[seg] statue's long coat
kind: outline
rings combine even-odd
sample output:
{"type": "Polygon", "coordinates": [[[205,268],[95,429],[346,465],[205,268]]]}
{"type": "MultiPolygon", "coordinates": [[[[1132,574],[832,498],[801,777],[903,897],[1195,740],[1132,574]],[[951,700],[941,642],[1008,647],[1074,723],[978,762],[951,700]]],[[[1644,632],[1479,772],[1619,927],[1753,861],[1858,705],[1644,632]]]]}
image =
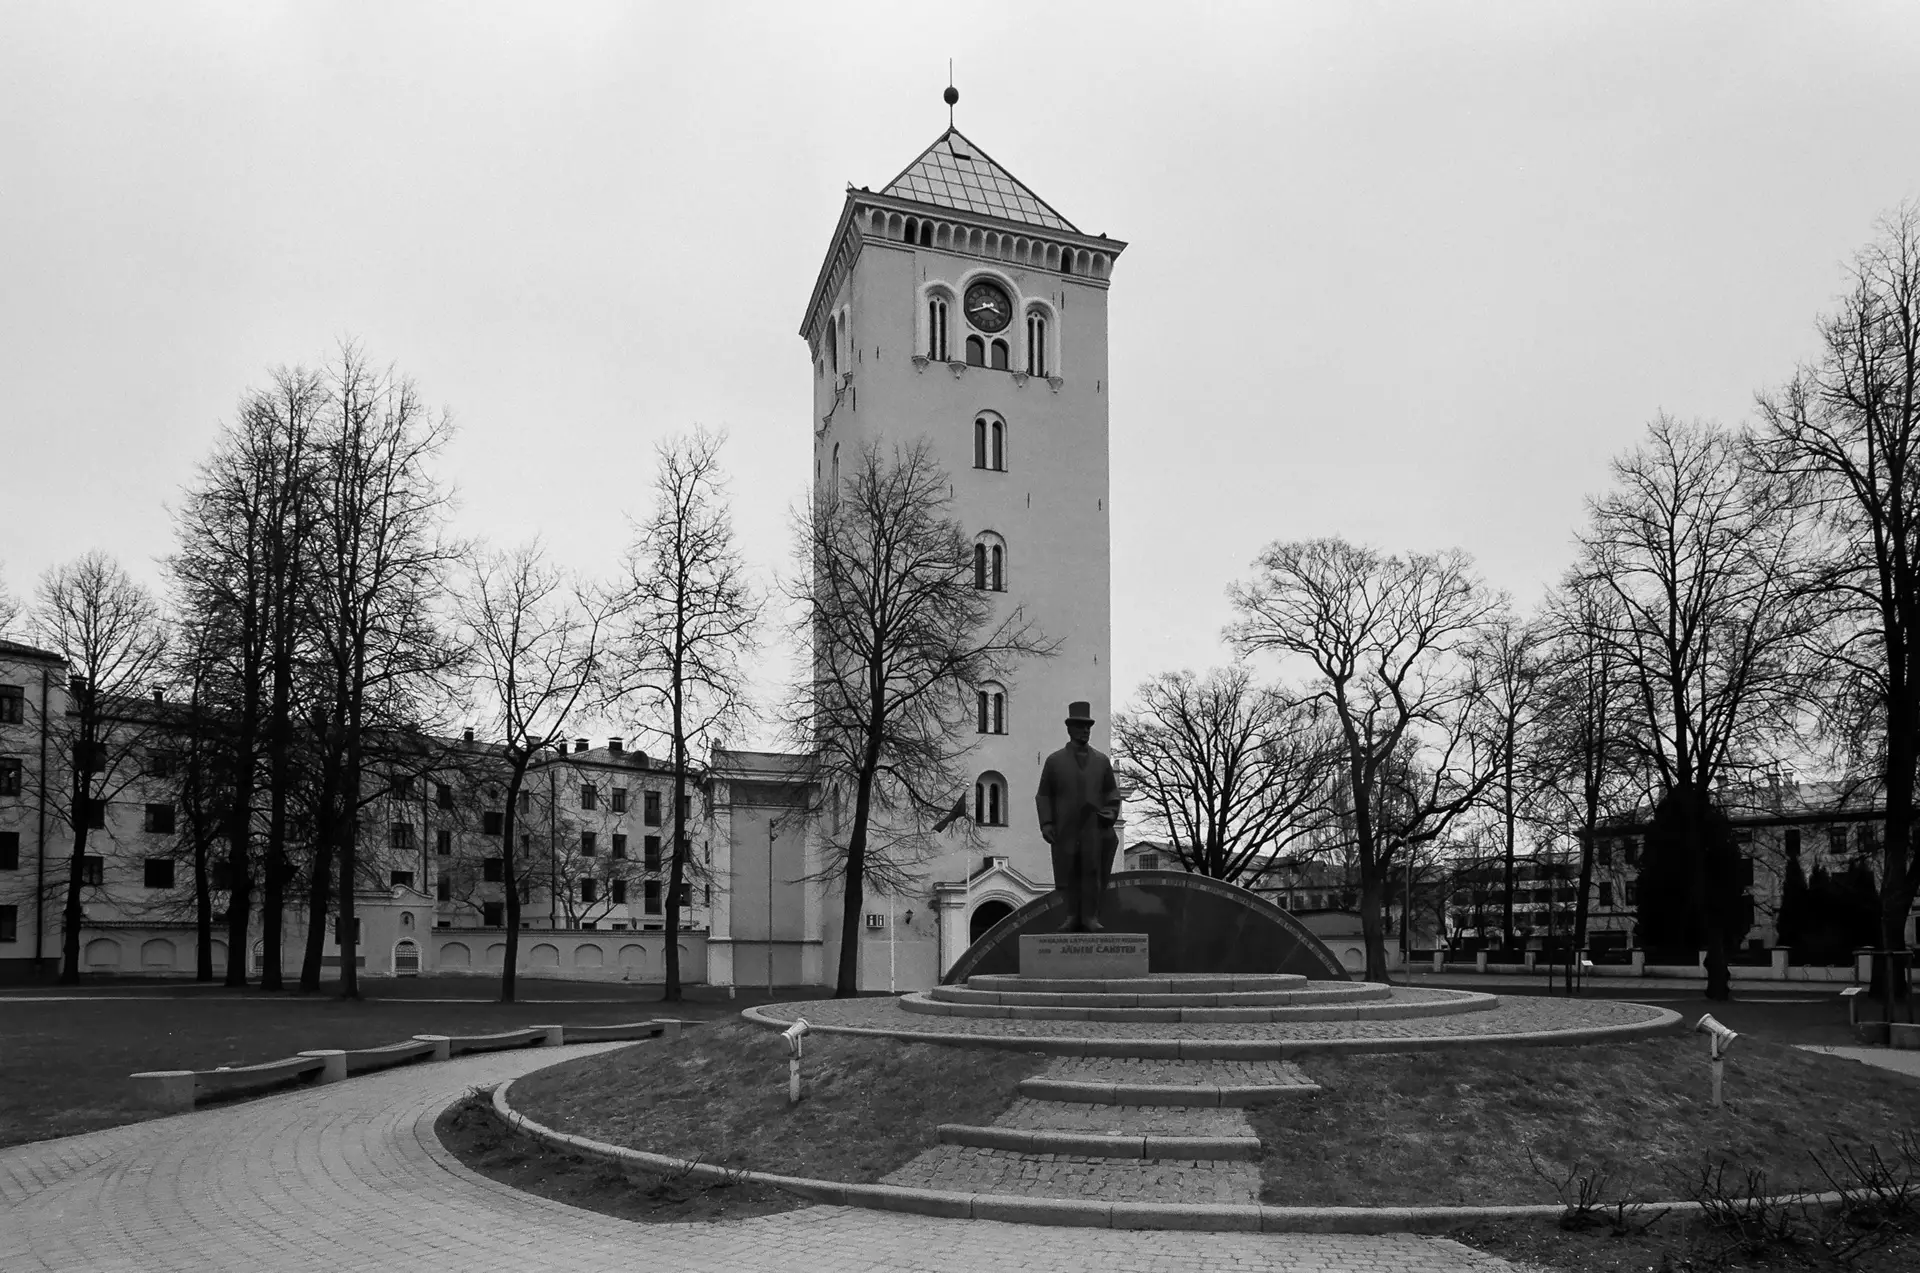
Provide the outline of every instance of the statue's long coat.
{"type": "Polygon", "coordinates": [[[1042,833],[1050,832],[1056,889],[1067,895],[1069,915],[1096,917],[1099,897],[1106,884],[1119,840],[1114,825],[1120,813],[1120,795],[1109,757],[1091,747],[1080,757],[1070,743],[1048,756],[1042,767],[1036,803],[1042,833]]]}

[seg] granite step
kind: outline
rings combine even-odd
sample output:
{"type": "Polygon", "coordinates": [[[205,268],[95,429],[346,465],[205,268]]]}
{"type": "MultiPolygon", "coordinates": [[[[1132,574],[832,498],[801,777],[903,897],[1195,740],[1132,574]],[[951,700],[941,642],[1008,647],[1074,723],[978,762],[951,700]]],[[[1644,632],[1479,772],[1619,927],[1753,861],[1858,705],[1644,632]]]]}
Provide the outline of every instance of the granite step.
{"type": "Polygon", "coordinates": [[[1256,974],[1233,973],[1229,974],[1164,974],[1135,978],[1028,978],[1010,974],[980,974],[968,977],[967,986],[975,990],[1058,993],[1147,993],[1198,994],[1343,986],[1354,983],[1331,981],[1313,982],[1299,974],[1275,973],[1256,974]]]}
{"type": "Polygon", "coordinates": [[[941,1124],[936,1131],[939,1143],[1022,1154],[1090,1157],[1104,1159],[1171,1159],[1187,1161],[1250,1161],[1258,1158],[1262,1142],[1253,1136],[1118,1135],[993,1126],[941,1124]]]}
{"type": "MultiPolygon", "coordinates": [[[[1322,1090],[1295,1062],[1276,1060],[1181,1060],[1126,1057],[1055,1057],[1040,1074],[1020,1081],[1020,1096],[1048,1103],[1054,1126],[1070,1126],[1059,1114],[1062,1103],[1081,1103],[1091,1112],[1083,1125],[1094,1130],[1132,1131],[1140,1122],[1141,1107],[1182,1107],[1189,1117],[1208,1109],[1243,1106],[1316,1094],[1322,1090]],[[1114,1125],[1097,1116],[1104,1111],[1118,1112],[1127,1120],[1114,1125]]],[[[1214,1125],[1187,1123],[1189,1129],[1212,1130],[1214,1125]]],[[[1231,1134],[1239,1124],[1227,1123],[1224,1130],[1231,1134]]]]}
{"type": "Polygon", "coordinates": [[[934,986],[927,992],[930,997],[947,1002],[1059,1007],[1157,1007],[1168,1008],[1296,1006],[1389,999],[1393,988],[1379,983],[1321,983],[1320,988],[1232,991],[1201,993],[1027,991],[1023,990],[983,989],[970,986],[934,986]]]}
{"type": "Polygon", "coordinates": [[[914,1014],[978,1018],[1129,1023],[1240,1024],[1375,1020],[1399,1020],[1445,1016],[1489,1010],[1497,1005],[1496,996],[1463,991],[1443,997],[1397,998],[1288,1006],[1222,1007],[1105,1007],[1037,1005],[984,1002],[956,1002],[915,991],[899,998],[899,1008],[914,1014]]]}

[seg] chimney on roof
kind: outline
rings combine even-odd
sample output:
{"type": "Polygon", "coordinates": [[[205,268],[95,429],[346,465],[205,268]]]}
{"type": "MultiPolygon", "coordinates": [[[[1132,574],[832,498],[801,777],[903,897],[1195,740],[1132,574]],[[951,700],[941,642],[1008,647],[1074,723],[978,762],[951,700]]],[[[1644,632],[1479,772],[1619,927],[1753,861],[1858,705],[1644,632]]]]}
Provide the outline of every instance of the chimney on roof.
{"type": "Polygon", "coordinates": [[[164,702],[162,687],[155,686],[152,691],[152,696],[154,703],[159,704],[164,702]]]}
{"type": "Polygon", "coordinates": [[[578,738],[575,740],[574,751],[577,753],[582,753],[587,751],[589,746],[589,740],[585,738],[578,738]]]}
{"type": "Polygon", "coordinates": [[[618,755],[624,753],[624,740],[619,737],[614,737],[609,739],[608,747],[611,753],[618,755]]]}
{"type": "Polygon", "coordinates": [[[463,733],[464,742],[470,744],[474,742],[475,738],[475,731],[471,728],[466,728],[463,733]]]}

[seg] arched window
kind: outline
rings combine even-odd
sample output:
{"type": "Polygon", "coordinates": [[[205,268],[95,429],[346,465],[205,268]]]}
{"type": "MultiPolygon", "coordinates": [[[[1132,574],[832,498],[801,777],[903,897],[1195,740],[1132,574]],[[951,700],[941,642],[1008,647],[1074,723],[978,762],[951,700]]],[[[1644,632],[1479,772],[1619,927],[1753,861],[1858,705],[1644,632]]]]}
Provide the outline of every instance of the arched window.
{"type": "Polygon", "coordinates": [[[1006,471],[1006,427],[1003,421],[993,415],[983,414],[974,420],[973,453],[973,466],[977,469],[996,471],[1006,471]]]}
{"type": "Polygon", "coordinates": [[[930,248],[934,246],[934,225],[931,221],[920,224],[919,246],[930,248]]]}
{"type": "Polygon", "coordinates": [[[829,368],[833,374],[837,375],[839,371],[838,338],[838,327],[837,318],[830,316],[826,331],[826,342],[828,349],[829,368]]]}
{"type": "Polygon", "coordinates": [[[975,800],[975,822],[983,826],[1005,826],[1007,810],[1005,779],[996,772],[990,771],[981,775],[976,783],[975,800]]]}
{"type": "Polygon", "coordinates": [[[977,367],[986,366],[985,344],[980,336],[967,336],[965,347],[965,360],[968,365],[977,367]]]}
{"type": "Polygon", "coordinates": [[[840,482],[840,445],[836,442],[833,449],[832,458],[832,492],[837,494],[840,482]]]}
{"type": "Polygon", "coordinates": [[[937,361],[947,361],[949,356],[948,329],[948,319],[949,309],[946,297],[938,293],[931,295],[928,304],[928,358],[937,361]]]}
{"type": "Polygon", "coordinates": [[[1029,312],[1027,323],[1027,373],[1033,376],[1044,377],[1050,375],[1048,351],[1048,324],[1045,315],[1036,310],[1029,312]]]}
{"type": "Polygon", "coordinates": [[[1006,692],[1003,686],[996,682],[986,682],[976,690],[976,732],[983,734],[1002,735],[1006,733],[1006,692]]]}
{"type": "Polygon", "coordinates": [[[992,369],[1005,371],[1009,369],[1009,350],[1007,342],[996,338],[991,344],[990,353],[990,364],[992,369]]]}
{"type": "Polygon", "coordinates": [[[976,540],[974,550],[974,586],[981,591],[1006,591],[1006,552],[1004,544],[998,536],[990,532],[984,532],[976,540]]]}

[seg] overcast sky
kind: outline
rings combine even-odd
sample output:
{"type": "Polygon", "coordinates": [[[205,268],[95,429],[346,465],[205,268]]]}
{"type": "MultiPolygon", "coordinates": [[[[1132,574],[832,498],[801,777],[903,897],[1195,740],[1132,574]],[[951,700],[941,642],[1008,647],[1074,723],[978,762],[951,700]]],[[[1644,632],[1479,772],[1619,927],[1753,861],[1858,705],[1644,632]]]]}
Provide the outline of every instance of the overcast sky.
{"type": "Polygon", "coordinates": [[[1735,423],[1812,348],[1812,327],[1880,213],[1920,192],[1920,5],[1884,4],[1453,4],[1175,5],[37,4],[0,0],[0,555],[16,595],[52,563],[100,546],[157,586],[175,497],[241,392],[277,364],[320,361],[342,336],[410,375],[459,425],[444,470],[460,492],[460,529],[508,543],[539,533],[565,564],[606,572],[645,505],[655,440],[697,422],[726,430],[743,549],[769,573],[788,562],[788,514],[809,476],[810,363],[796,328],[848,184],[880,187],[944,129],[947,58],[956,60],[961,129],[1083,230],[1129,240],[1111,290],[1115,701],[1156,671],[1221,662],[1226,589],[1268,540],[1339,534],[1394,549],[1460,547],[1524,603],[1563,570],[1585,497],[1656,411],[1735,423]]]}

